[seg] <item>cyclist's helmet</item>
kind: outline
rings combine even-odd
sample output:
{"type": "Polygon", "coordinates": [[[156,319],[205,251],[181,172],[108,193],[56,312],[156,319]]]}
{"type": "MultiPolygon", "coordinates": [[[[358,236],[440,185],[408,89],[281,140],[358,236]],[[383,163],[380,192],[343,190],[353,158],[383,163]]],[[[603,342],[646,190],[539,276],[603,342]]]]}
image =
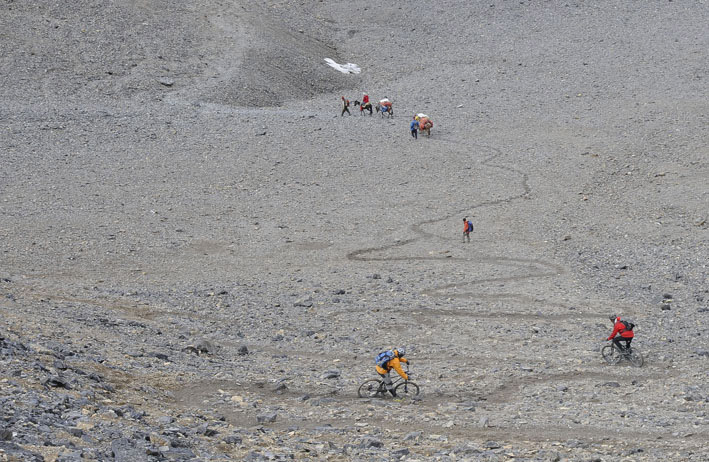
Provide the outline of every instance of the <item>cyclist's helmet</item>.
{"type": "Polygon", "coordinates": [[[615,322],[617,319],[617,315],[615,314],[613,314],[609,316],[609,319],[611,322],[615,322]]]}
{"type": "Polygon", "coordinates": [[[404,357],[406,352],[405,348],[401,347],[397,349],[398,355],[400,357],[404,357]]]}

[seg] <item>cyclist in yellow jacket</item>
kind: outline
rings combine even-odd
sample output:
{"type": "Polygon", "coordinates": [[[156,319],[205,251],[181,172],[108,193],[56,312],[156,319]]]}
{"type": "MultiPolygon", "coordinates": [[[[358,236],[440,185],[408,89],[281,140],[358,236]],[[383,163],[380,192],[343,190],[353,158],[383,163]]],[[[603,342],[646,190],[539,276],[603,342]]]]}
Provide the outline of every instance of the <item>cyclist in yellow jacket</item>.
{"type": "Polygon", "coordinates": [[[411,363],[404,357],[405,353],[405,348],[392,349],[393,357],[380,366],[379,364],[375,366],[377,373],[381,376],[384,381],[388,391],[390,392],[393,397],[397,396],[395,391],[392,385],[392,381],[389,373],[393,368],[404,380],[408,380],[408,376],[401,366],[402,362],[409,364],[411,363]]]}

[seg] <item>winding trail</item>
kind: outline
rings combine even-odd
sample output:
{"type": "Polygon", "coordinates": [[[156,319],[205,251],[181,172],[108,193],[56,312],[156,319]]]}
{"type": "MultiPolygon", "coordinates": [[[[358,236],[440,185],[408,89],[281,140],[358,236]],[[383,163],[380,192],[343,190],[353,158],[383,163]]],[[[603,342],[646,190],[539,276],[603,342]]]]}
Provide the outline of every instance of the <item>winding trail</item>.
{"type": "MultiPolygon", "coordinates": [[[[449,220],[471,210],[508,203],[529,197],[532,192],[528,182],[528,174],[512,167],[493,162],[504,154],[500,149],[483,145],[472,145],[484,150],[492,151],[492,154],[480,163],[484,166],[514,173],[519,177],[520,191],[503,198],[481,202],[463,210],[455,210],[443,216],[430,219],[411,225],[410,230],[418,236],[377,247],[372,247],[356,250],[347,254],[346,258],[351,261],[368,262],[413,261],[445,261],[453,263],[467,262],[471,259],[448,256],[407,256],[379,257],[370,255],[401,247],[423,240],[437,240],[448,242],[451,238],[426,231],[425,226],[449,220]]],[[[567,305],[534,298],[527,295],[514,293],[501,293],[492,295],[473,291],[461,293],[451,293],[451,289],[461,287],[555,277],[566,272],[564,267],[555,263],[537,259],[516,258],[482,254],[476,254],[476,262],[484,261],[496,265],[526,270],[526,274],[474,279],[441,285],[423,291],[422,295],[435,297],[458,298],[471,298],[491,300],[512,299],[522,302],[544,303],[559,307],[567,307],[567,305]]],[[[461,149],[459,142],[443,141],[455,145],[457,149],[461,149]]],[[[573,313],[577,318],[580,313],[573,313]]]]}

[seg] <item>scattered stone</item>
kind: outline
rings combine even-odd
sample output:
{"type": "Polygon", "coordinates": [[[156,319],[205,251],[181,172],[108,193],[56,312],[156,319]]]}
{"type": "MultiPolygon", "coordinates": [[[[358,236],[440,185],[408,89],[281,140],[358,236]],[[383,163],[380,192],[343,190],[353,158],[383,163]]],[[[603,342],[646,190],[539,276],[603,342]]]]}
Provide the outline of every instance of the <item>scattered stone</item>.
{"type": "Polygon", "coordinates": [[[589,443],[580,440],[574,439],[570,440],[566,440],[565,444],[566,447],[575,448],[585,448],[589,446],[589,443]]]}
{"type": "Polygon", "coordinates": [[[326,371],[323,375],[323,379],[330,379],[339,378],[341,374],[340,370],[336,369],[326,371]]]}
{"type": "Polygon", "coordinates": [[[671,310],[671,306],[668,304],[665,304],[661,305],[661,310],[663,311],[667,311],[671,310]]]}
{"type": "Polygon", "coordinates": [[[66,430],[68,433],[78,438],[80,438],[84,433],[82,429],[73,427],[67,427],[66,430]]]}
{"type": "Polygon", "coordinates": [[[498,443],[494,441],[486,441],[483,446],[484,447],[488,449],[497,449],[501,447],[502,446],[498,443]]]}
{"type": "Polygon", "coordinates": [[[196,348],[199,353],[212,354],[214,353],[215,349],[214,345],[209,341],[204,339],[201,339],[194,347],[196,348]]]}
{"type": "Polygon", "coordinates": [[[51,376],[42,381],[42,384],[47,387],[71,389],[71,387],[66,379],[59,376],[51,376]]]}
{"type": "Polygon", "coordinates": [[[156,446],[161,447],[168,446],[169,448],[170,444],[170,441],[165,437],[155,432],[151,432],[149,436],[149,441],[156,446]]]}
{"type": "Polygon", "coordinates": [[[307,298],[300,299],[295,301],[293,305],[295,307],[304,307],[308,308],[313,306],[313,302],[312,297],[305,297],[307,298]]]}
{"type": "Polygon", "coordinates": [[[12,431],[11,431],[7,429],[0,429],[0,441],[11,441],[13,437],[12,431]]]}
{"type": "Polygon", "coordinates": [[[120,438],[115,440],[111,444],[111,451],[115,462],[133,462],[145,459],[143,452],[139,450],[132,445],[131,441],[126,438],[120,438]]]}
{"type": "Polygon", "coordinates": [[[239,348],[238,353],[238,355],[241,356],[245,356],[249,354],[249,350],[248,350],[247,346],[243,345],[239,348]]]}
{"type": "Polygon", "coordinates": [[[489,417],[485,416],[483,416],[479,419],[478,424],[478,426],[482,428],[490,427],[489,426],[489,417]]]}
{"type": "Polygon", "coordinates": [[[367,449],[372,448],[381,448],[384,446],[383,445],[382,441],[374,437],[369,436],[365,436],[360,442],[358,447],[367,449]]]}
{"type": "Polygon", "coordinates": [[[156,352],[152,352],[150,353],[149,353],[145,356],[154,357],[160,359],[164,361],[168,361],[169,359],[168,355],[163,353],[156,352]]]}
{"type": "Polygon", "coordinates": [[[405,456],[409,454],[410,452],[408,448],[399,448],[401,449],[394,450],[390,453],[393,457],[400,458],[405,456]]]}
{"type": "Polygon", "coordinates": [[[272,390],[276,392],[281,392],[287,390],[288,388],[284,382],[281,382],[272,390]]]}
{"type": "Polygon", "coordinates": [[[165,77],[162,77],[157,79],[158,83],[159,83],[164,86],[168,87],[172,87],[173,86],[175,82],[173,79],[165,77]]]}
{"type": "Polygon", "coordinates": [[[271,412],[263,414],[257,416],[257,422],[260,423],[271,423],[276,421],[277,417],[277,413],[275,412],[271,412]]]}
{"type": "Polygon", "coordinates": [[[610,381],[612,382],[606,382],[601,385],[604,386],[614,388],[619,388],[620,386],[621,385],[617,382],[616,382],[610,381]]]}
{"type": "Polygon", "coordinates": [[[404,438],[404,441],[408,441],[417,440],[421,437],[422,433],[421,431],[416,431],[408,433],[404,438]]]}
{"type": "Polygon", "coordinates": [[[230,435],[223,439],[223,441],[227,444],[232,444],[237,445],[242,444],[243,438],[239,435],[230,435]]]}

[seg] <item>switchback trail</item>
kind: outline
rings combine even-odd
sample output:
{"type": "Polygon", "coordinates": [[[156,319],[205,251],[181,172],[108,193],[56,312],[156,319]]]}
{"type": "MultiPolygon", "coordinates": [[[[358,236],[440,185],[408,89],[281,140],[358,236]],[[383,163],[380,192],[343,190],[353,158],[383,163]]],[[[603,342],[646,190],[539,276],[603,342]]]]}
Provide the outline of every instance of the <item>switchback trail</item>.
{"type": "MultiPolygon", "coordinates": [[[[495,162],[503,155],[500,149],[482,145],[471,145],[484,150],[493,152],[480,163],[488,168],[501,170],[513,173],[519,178],[519,190],[503,198],[479,202],[463,210],[453,210],[444,215],[412,224],[409,229],[417,236],[411,238],[384,245],[356,250],[346,255],[349,261],[372,262],[411,261],[442,261],[458,264],[462,262],[472,262],[473,259],[447,256],[373,256],[375,254],[406,246],[421,240],[435,240],[449,242],[451,237],[442,236],[426,230],[427,226],[450,220],[471,210],[513,202],[529,197],[532,191],[528,183],[528,174],[515,168],[495,162]]],[[[475,263],[484,262],[513,269],[521,269],[524,273],[497,277],[479,278],[441,285],[422,291],[423,295],[434,297],[459,298],[494,300],[511,299],[526,303],[542,303],[559,307],[567,307],[567,305],[534,298],[524,294],[514,293],[504,293],[490,294],[473,290],[453,293],[450,289],[549,278],[562,274],[566,271],[564,267],[558,264],[540,259],[509,257],[476,253],[475,263]]],[[[441,141],[455,146],[456,150],[461,150],[460,142],[441,141]]],[[[575,318],[581,313],[574,313],[575,318]]]]}

